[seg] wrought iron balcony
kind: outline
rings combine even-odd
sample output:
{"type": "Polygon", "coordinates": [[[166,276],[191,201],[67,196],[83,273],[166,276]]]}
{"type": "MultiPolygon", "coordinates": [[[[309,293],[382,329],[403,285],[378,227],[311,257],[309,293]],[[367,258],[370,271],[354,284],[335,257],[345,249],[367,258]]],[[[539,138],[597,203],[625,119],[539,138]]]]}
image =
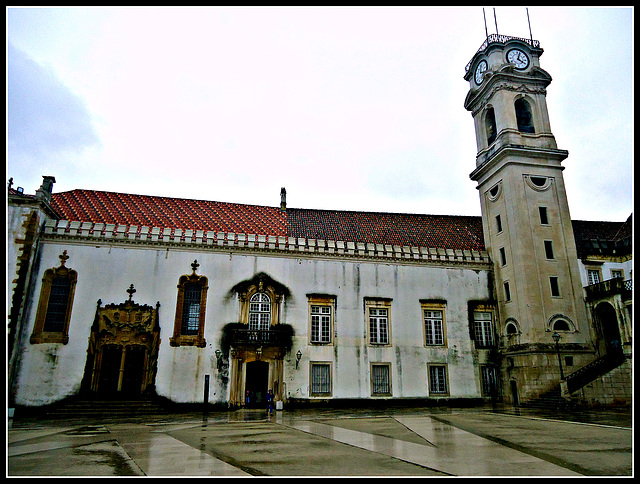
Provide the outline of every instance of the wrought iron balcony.
{"type": "Polygon", "coordinates": [[[283,327],[273,327],[269,330],[241,329],[232,329],[230,332],[230,342],[232,346],[268,346],[279,347],[285,349],[291,348],[293,332],[291,327],[287,325],[277,325],[283,327]]]}
{"type": "Polygon", "coordinates": [[[618,294],[621,294],[625,299],[631,297],[632,287],[632,279],[624,280],[621,278],[615,278],[584,287],[587,300],[593,300],[618,294]]]}
{"type": "Polygon", "coordinates": [[[232,332],[232,344],[237,345],[263,345],[278,346],[281,338],[281,332],[274,330],[261,330],[237,329],[232,332]]]}

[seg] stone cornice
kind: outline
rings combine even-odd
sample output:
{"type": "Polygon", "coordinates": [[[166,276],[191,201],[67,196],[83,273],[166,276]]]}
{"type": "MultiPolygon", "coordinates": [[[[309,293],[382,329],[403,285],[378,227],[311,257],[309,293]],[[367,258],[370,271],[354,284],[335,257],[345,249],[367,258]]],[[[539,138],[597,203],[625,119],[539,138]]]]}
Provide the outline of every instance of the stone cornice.
{"type": "Polygon", "coordinates": [[[474,116],[485,107],[486,103],[494,96],[497,91],[504,90],[527,94],[537,94],[546,96],[546,86],[550,83],[545,79],[534,79],[512,76],[508,76],[501,73],[496,73],[488,77],[486,84],[480,90],[473,90],[469,92],[465,101],[465,107],[474,116]]]}

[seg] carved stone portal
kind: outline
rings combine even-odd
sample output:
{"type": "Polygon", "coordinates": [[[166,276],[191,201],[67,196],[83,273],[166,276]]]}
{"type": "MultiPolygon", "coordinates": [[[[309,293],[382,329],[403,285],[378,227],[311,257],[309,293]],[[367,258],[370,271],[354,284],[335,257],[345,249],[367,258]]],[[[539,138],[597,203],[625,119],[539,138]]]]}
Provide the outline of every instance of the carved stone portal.
{"type": "Polygon", "coordinates": [[[153,392],[157,365],[157,358],[160,339],[160,330],[158,322],[159,302],[155,307],[138,304],[132,301],[134,289],[130,287],[128,300],[120,304],[109,304],[103,307],[99,299],[89,341],[87,364],[85,371],[84,388],[103,397],[131,397],[153,392]]]}

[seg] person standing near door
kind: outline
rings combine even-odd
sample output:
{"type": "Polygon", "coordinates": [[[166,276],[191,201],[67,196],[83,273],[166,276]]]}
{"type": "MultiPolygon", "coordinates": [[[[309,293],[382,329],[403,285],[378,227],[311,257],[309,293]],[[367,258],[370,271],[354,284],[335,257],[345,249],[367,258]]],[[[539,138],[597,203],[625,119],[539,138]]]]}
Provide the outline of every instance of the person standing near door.
{"type": "Polygon", "coordinates": [[[274,395],[271,389],[269,389],[266,396],[267,407],[267,411],[271,416],[273,413],[274,399],[274,395]]]}

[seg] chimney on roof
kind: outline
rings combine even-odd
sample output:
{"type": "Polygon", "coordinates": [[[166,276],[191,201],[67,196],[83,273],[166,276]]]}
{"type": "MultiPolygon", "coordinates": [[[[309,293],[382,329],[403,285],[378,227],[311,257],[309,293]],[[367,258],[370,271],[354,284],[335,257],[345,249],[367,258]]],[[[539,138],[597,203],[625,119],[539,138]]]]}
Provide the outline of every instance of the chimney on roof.
{"type": "Polygon", "coordinates": [[[286,189],[283,187],[282,186],[280,194],[281,198],[280,206],[280,210],[284,212],[285,210],[286,212],[286,189]]]}
{"type": "Polygon", "coordinates": [[[52,199],[51,198],[53,185],[56,181],[54,176],[43,176],[43,181],[41,186],[36,192],[36,199],[48,202],[52,199]]]}

